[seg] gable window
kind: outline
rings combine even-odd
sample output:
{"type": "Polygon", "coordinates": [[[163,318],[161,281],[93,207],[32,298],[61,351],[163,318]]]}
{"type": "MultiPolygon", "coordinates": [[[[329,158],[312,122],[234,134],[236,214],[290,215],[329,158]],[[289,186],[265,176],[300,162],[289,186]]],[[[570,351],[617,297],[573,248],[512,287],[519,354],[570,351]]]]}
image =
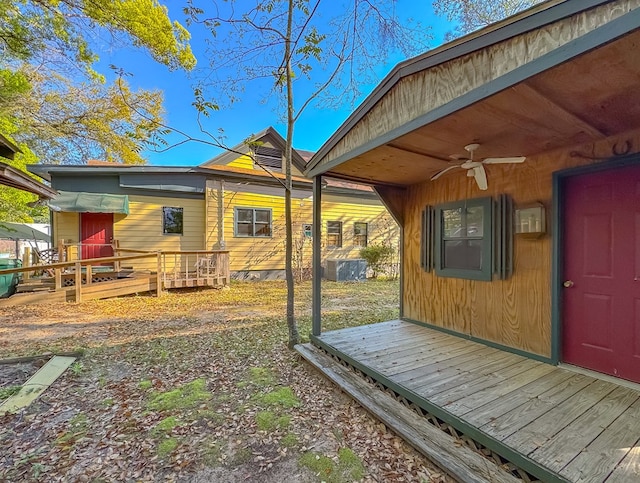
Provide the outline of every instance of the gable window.
{"type": "Polygon", "coordinates": [[[492,274],[492,262],[491,257],[492,237],[491,222],[492,210],[491,197],[467,200],[439,205],[435,207],[435,263],[436,273],[441,276],[479,280],[491,280],[492,274]]]}
{"type": "Polygon", "coordinates": [[[354,246],[359,247],[366,247],[368,240],[367,241],[368,235],[368,223],[364,222],[354,222],[354,246]]]}
{"type": "Polygon", "coordinates": [[[235,237],[271,237],[272,233],[272,214],[271,209],[245,208],[235,208],[235,237]]]}
{"type": "Polygon", "coordinates": [[[183,235],[183,208],[179,207],[163,207],[163,234],[170,234],[183,235]]]}
{"type": "Polygon", "coordinates": [[[327,221],[327,247],[339,248],[342,247],[342,222],[338,221],[327,221]]]}

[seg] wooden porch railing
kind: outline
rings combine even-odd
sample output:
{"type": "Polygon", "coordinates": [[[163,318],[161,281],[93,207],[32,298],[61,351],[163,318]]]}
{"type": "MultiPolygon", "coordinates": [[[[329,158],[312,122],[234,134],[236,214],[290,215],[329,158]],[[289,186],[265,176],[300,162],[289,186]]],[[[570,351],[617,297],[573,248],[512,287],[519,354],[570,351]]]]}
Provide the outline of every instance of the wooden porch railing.
{"type": "MultiPolygon", "coordinates": [[[[131,292],[155,290],[159,297],[164,289],[197,286],[220,286],[228,284],[230,279],[228,251],[158,251],[154,252],[113,247],[118,256],[78,260],[64,261],[42,265],[30,265],[0,271],[0,275],[25,274],[24,279],[28,279],[30,274],[34,272],[51,274],[45,280],[53,281],[53,292],[75,290],[75,302],[82,301],[84,294],[93,294],[88,298],[101,298],[99,291],[107,291],[107,284],[94,283],[94,267],[98,265],[113,264],[115,270],[111,273],[113,285],[117,282],[130,285],[131,292]],[[150,263],[156,269],[140,272],[140,276],[129,279],[117,279],[117,275],[123,262],[149,259],[156,261],[150,263]],[[144,279],[147,283],[133,283],[144,279]],[[144,290],[138,288],[143,285],[149,288],[144,290]]],[[[122,295],[127,291],[113,288],[112,293],[122,295]]]]}

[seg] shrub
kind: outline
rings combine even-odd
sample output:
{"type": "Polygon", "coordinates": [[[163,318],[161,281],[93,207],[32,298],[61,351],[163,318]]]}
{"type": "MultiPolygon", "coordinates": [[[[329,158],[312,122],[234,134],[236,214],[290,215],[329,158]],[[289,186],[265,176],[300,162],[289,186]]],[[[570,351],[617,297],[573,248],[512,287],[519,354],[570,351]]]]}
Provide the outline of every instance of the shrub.
{"type": "Polygon", "coordinates": [[[361,258],[367,261],[368,266],[373,272],[373,278],[377,278],[378,274],[384,270],[385,265],[389,263],[393,254],[393,248],[388,245],[377,245],[373,244],[361,249],[359,253],[361,258]]]}

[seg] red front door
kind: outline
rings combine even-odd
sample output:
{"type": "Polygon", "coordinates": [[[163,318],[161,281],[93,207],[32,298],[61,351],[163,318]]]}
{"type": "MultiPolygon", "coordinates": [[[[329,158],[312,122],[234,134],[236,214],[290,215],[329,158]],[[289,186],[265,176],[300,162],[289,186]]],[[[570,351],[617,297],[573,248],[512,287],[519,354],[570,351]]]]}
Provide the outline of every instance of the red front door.
{"type": "Polygon", "coordinates": [[[569,177],[565,185],[564,230],[563,254],[564,258],[563,287],[562,357],[565,362],[640,383],[640,165],[569,177]]]}
{"type": "Polygon", "coordinates": [[[109,257],[113,256],[113,250],[111,246],[113,235],[113,213],[81,213],[80,217],[81,227],[82,259],[109,257]]]}

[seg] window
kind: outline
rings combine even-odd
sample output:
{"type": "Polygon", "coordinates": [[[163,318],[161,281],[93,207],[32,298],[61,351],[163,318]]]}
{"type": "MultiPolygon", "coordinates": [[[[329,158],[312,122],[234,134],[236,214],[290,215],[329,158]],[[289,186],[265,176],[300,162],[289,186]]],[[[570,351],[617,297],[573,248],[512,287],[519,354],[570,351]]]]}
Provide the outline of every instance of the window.
{"type": "Polygon", "coordinates": [[[235,236],[240,237],[271,237],[272,232],[271,219],[271,209],[243,208],[235,208],[235,236]]]}
{"type": "Polygon", "coordinates": [[[354,246],[359,247],[366,247],[367,245],[368,228],[368,224],[364,222],[354,222],[354,246]]]}
{"type": "Polygon", "coordinates": [[[338,248],[342,247],[342,222],[338,221],[327,221],[327,246],[330,247],[338,248]]]}
{"type": "Polygon", "coordinates": [[[312,238],[313,236],[313,224],[303,224],[302,227],[303,232],[303,236],[306,238],[312,238]]]}
{"type": "Polygon", "coordinates": [[[491,198],[476,199],[444,204],[435,207],[436,231],[435,256],[436,273],[441,276],[480,280],[491,280],[492,274],[491,248],[492,244],[491,223],[492,208],[491,198]]]}
{"type": "Polygon", "coordinates": [[[163,234],[170,234],[183,235],[183,208],[175,207],[163,207],[163,234]]]}

